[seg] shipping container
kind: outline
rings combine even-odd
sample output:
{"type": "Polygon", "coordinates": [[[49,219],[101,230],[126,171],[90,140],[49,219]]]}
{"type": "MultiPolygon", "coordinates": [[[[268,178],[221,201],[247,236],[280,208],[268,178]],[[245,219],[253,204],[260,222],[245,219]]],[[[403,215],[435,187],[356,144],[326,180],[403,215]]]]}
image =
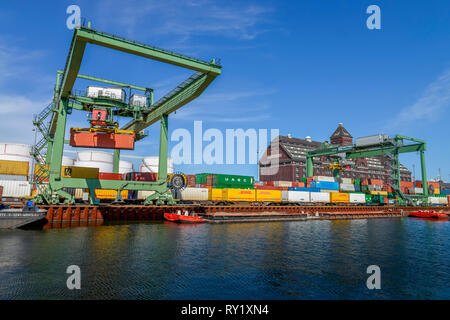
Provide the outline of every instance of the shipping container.
{"type": "Polygon", "coordinates": [[[324,176],[314,176],[312,180],[312,181],[323,182],[336,182],[336,179],[334,177],[324,176]]]}
{"type": "Polygon", "coordinates": [[[320,192],[336,193],[339,193],[339,190],[327,189],[319,189],[320,192]]]}
{"type": "Polygon", "coordinates": [[[0,204],[2,202],[3,192],[3,186],[0,185],[0,204]]]}
{"type": "Polygon", "coordinates": [[[387,191],[370,191],[370,194],[373,195],[379,195],[386,196],[387,198],[388,194],[387,191]]]}
{"type": "Polygon", "coordinates": [[[347,193],[342,193],[336,192],[338,193],[330,193],[330,202],[337,203],[349,203],[349,194],[347,193]]]}
{"type": "Polygon", "coordinates": [[[310,195],[311,202],[324,202],[322,203],[330,202],[330,194],[326,192],[311,192],[310,195]]]}
{"type": "Polygon", "coordinates": [[[440,204],[439,197],[428,197],[428,203],[433,205],[434,204],[440,204]]]}
{"type": "Polygon", "coordinates": [[[148,181],[153,182],[157,180],[157,173],[147,172],[130,172],[123,175],[124,179],[124,180],[131,181],[148,181]]]}
{"type": "Polygon", "coordinates": [[[383,184],[383,180],[379,179],[370,179],[370,185],[378,185],[382,186],[383,184]]]}
{"type": "Polygon", "coordinates": [[[280,202],[282,199],[282,192],[284,191],[276,190],[263,190],[259,189],[255,191],[256,199],[257,202],[280,202]]]}
{"type": "MultiPolygon", "coordinates": [[[[99,199],[116,199],[118,194],[117,190],[107,189],[95,189],[95,197],[99,199]]],[[[127,199],[128,197],[128,190],[123,190],[122,189],[121,194],[122,199],[127,199]]]]}
{"type": "Polygon", "coordinates": [[[223,200],[228,201],[247,201],[254,202],[255,200],[255,190],[243,189],[222,189],[222,194],[223,200]]]}
{"type": "Polygon", "coordinates": [[[341,184],[353,184],[353,180],[350,178],[341,178],[340,180],[341,184]]]}
{"type": "Polygon", "coordinates": [[[194,175],[186,175],[187,181],[187,186],[190,187],[195,187],[196,185],[196,176],[194,175]]]}
{"type": "Polygon", "coordinates": [[[4,174],[0,174],[0,180],[4,180],[21,181],[28,181],[28,176],[16,175],[4,174]]]}
{"type": "Polygon", "coordinates": [[[360,147],[383,144],[387,142],[388,138],[389,137],[385,134],[379,134],[375,135],[357,138],[355,139],[355,143],[356,147],[360,147]]]}
{"type": "Polygon", "coordinates": [[[63,166],[61,169],[61,176],[65,178],[75,178],[94,179],[98,179],[99,172],[98,168],[79,167],[73,166],[63,166]]]}
{"type": "Polygon", "coordinates": [[[139,94],[132,94],[129,100],[129,104],[135,106],[143,107],[147,107],[148,105],[148,103],[147,96],[139,94]]]}
{"type": "Polygon", "coordinates": [[[87,91],[86,93],[87,97],[99,98],[104,97],[116,100],[126,101],[126,95],[125,90],[119,87],[109,87],[93,86],[89,86],[87,87],[87,91]]]}
{"type": "Polygon", "coordinates": [[[334,190],[339,190],[339,184],[338,182],[320,181],[312,181],[309,185],[313,188],[325,189],[334,190]]]}
{"type": "Polygon", "coordinates": [[[349,202],[352,203],[364,203],[366,202],[366,198],[365,194],[361,193],[350,193],[349,196],[349,202]]]}
{"type": "Polygon", "coordinates": [[[10,197],[19,198],[32,195],[31,194],[31,186],[28,181],[3,180],[0,183],[0,184],[3,188],[2,196],[5,197],[10,197]]]}
{"type": "Polygon", "coordinates": [[[341,183],[340,186],[340,190],[343,191],[357,191],[356,188],[357,187],[353,184],[345,183],[341,183]]]}
{"type": "Polygon", "coordinates": [[[314,188],[298,187],[291,187],[287,189],[290,191],[297,191],[314,192],[320,192],[320,189],[318,188],[314,188]]]}
{"type": "Polygon", "coordinates": [[[223,174],[216,174],[212,175],[212,186],[221,185],[238,186],[253,187],[254,185],[254,177],[250,176],[231,175],[223,174]]]}
{"type": "Polygon", "coordinates": [[[413,194],[411,195],[418,194],[423,194],[423,188],[409,188],[409,194],[413,194]]]}
{"type": "Polygon", "coordinates": [[[302,202],[307,203],[305,202],[310,202],[311,200],[310,192],[304,191],[282,191],[282,199],[283,201],[292,202],[302,202]]]}
{"type": "Polygon", "coordinates": [[[122,180],[123,176],[123,174],[119,173],[112,173],[100,172],[99,175],[99,179],[108,180],[122,180]]]}
{"type": "Polygon", "coordinates": [[[208,188],[194,188],[188,187],[182,190],[181,191],[181,200],[200,201],[207,201],[208,199],[208,188]]]}
{"type": "Polygon", "coordinates": [[[15,175],[28,176],[30,167],[29,166],[29,162],[23,161],[4,160],[0,160],[0,174],[5,175],[15,175]]]}
{"type": "Polygon", "coordinates": [[[208,196],[208,200],[211,201],[219,201],[223,200],[223,189],[219,189],[211,188],[209,190],[208,196]]]}
{"type": "Polygon", "coordinates": [[[292,182],[290,181],[274,181],[274,186],[281,187],[292,187],[292,182]]]}

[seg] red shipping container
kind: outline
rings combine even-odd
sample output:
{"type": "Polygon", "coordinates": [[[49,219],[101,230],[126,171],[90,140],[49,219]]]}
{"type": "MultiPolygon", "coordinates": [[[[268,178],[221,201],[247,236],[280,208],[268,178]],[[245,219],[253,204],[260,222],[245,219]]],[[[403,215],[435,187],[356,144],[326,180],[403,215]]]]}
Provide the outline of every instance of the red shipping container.
{"type": "Polygon", "coordinates": [[[287,187],[281,187],[267,186],[255,185],[255,189],[266,190],[287,190],[287,187]]]}
{"type": "Polygon", "coordinates": [[[208,186],[212,186],[213,180],[213,175],[207,175],[206,180],[206,185],[208,186]]]}
{"type": "Polygon", "coordinates": [[[383,185],[383,180],[377,179],[370,179],[370,184],[373,185],[383,185]]]}
{"type": "Polygon", "coordinates": [[[135,134],[116,134],[112,133],[92,132],[77,131],[71,130],[70,145],[73,147],[100,148],[113,149],[121,149],[134,150],[135,134]]]}
{"type": "Polygon", "coordinates": [[[274,185],[274,181],[266,181],[265,180],[264,185],[269,186],[273,186],[274,185]]]}
{"type": "Polygon", "coordinates": [[[414,186],[413,182],[406,181],[402,181],[400,182],[402,190],[404,188],[413,188],[414,186]]]}
{"type": "Polygon", "coordinates": [[[292,187],[305,187],[305,183],[301,182],[292,182],[292,187]]]}
{"type": "Polygon", "coordinates": [[[313,182],[313,177],[307,177],[307,183],[311,182],[312,180],[313,182]]]}
{"type": "Polygon", "coordinates": [[[196,180],[196,176],[194,175],[187,175],[186,178],[187,176],[187,180],[186,184],[187,182],[188,187],[195,187],[196,183],[195,184],[196,180]]]}
{"type": "Polygon", "coordinates": [[[110,173],[100,172],[99,175],[99,179],[102,180],[122,180],[123,178],[123,174],[117,173],[110,173]]]}
{"type": "Polygon", "coordinates": [[[365,179],[361,179],[361,185],[369,185],[369,180],[364,178],[365,179]]]}
{"type": "Polygon", "coordinates": [[[146,173],[138,172],[130,172],[132,173],[127,173],[123,175],[126,177],[125,180],[136,181],[151,181],[153,182],[157,180],[157,173],[153,173],[145,172],[146,173]]]}

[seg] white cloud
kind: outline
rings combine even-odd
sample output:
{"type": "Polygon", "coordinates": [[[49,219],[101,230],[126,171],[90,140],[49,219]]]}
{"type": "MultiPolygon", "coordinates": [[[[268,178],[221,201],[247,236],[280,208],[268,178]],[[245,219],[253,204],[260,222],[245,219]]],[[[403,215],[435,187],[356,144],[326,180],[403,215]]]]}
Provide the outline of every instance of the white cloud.
{"type": "Polygon", "coordinates": [[[437,79],[428,85],[419,99],[413,104],[405,108],[387,124],[389,128],[396,128],[401,126],[406,127],[421,122],[433,122],[440,119],[442,115],[450,105],[450,68],[443,72],[437,79]]]}
{"type": "Polygon", "coordinates": [[[267,21],[267,16],[273,9],[257,4],[241,4],[237,5],[226,2],[222,5],[209,0],[191,1],[150,1],[143,3],[139,1],[128,1],[125,7],[121,1],[111,1],[99,1],[98,8],[100,17],[99,21],[102,27],[108,27],[113,24],[120,26],[129,36],[134,36],[138,30],[145,30],[147,35],[173,36],[172,41],[178,46],[183,47],[194,36],[212,35],[243,40],[250,40],[267,31],[259,25],[267,21]]]}

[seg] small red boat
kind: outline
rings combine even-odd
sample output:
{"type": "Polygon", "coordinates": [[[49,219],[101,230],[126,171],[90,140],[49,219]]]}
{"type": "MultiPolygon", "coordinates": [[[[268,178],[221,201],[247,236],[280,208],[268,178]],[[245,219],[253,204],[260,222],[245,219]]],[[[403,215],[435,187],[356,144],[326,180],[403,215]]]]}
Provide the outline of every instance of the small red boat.
{"type": "Polygon", "coordinates": [[[432,211],[412,211],[414,212],[410,212],[409,217],[425,218],[444,219],[448,219],[449,217],[447,214],[439,213],[432,211]]]}
{"type": "Polygon", "coordinates": [[[164,213],[164,219],[168,221],[180,223],[201,223],[206,222],[206,220],[195,215],[194,216],[181,214],[173,213],[164,213]]]}

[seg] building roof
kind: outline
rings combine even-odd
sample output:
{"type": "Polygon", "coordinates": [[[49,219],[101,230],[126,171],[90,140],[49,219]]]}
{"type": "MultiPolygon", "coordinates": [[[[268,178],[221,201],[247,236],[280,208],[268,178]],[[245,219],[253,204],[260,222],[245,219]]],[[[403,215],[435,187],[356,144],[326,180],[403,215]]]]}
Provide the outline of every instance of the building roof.
{"type": "Polygon", "coordinates": [[[346,130],[342,123],[339,123],[339,125],[332,135],[331,134],[331,138],[337,138],[344,137],[353,138],[351,134],[346,130]]]}

